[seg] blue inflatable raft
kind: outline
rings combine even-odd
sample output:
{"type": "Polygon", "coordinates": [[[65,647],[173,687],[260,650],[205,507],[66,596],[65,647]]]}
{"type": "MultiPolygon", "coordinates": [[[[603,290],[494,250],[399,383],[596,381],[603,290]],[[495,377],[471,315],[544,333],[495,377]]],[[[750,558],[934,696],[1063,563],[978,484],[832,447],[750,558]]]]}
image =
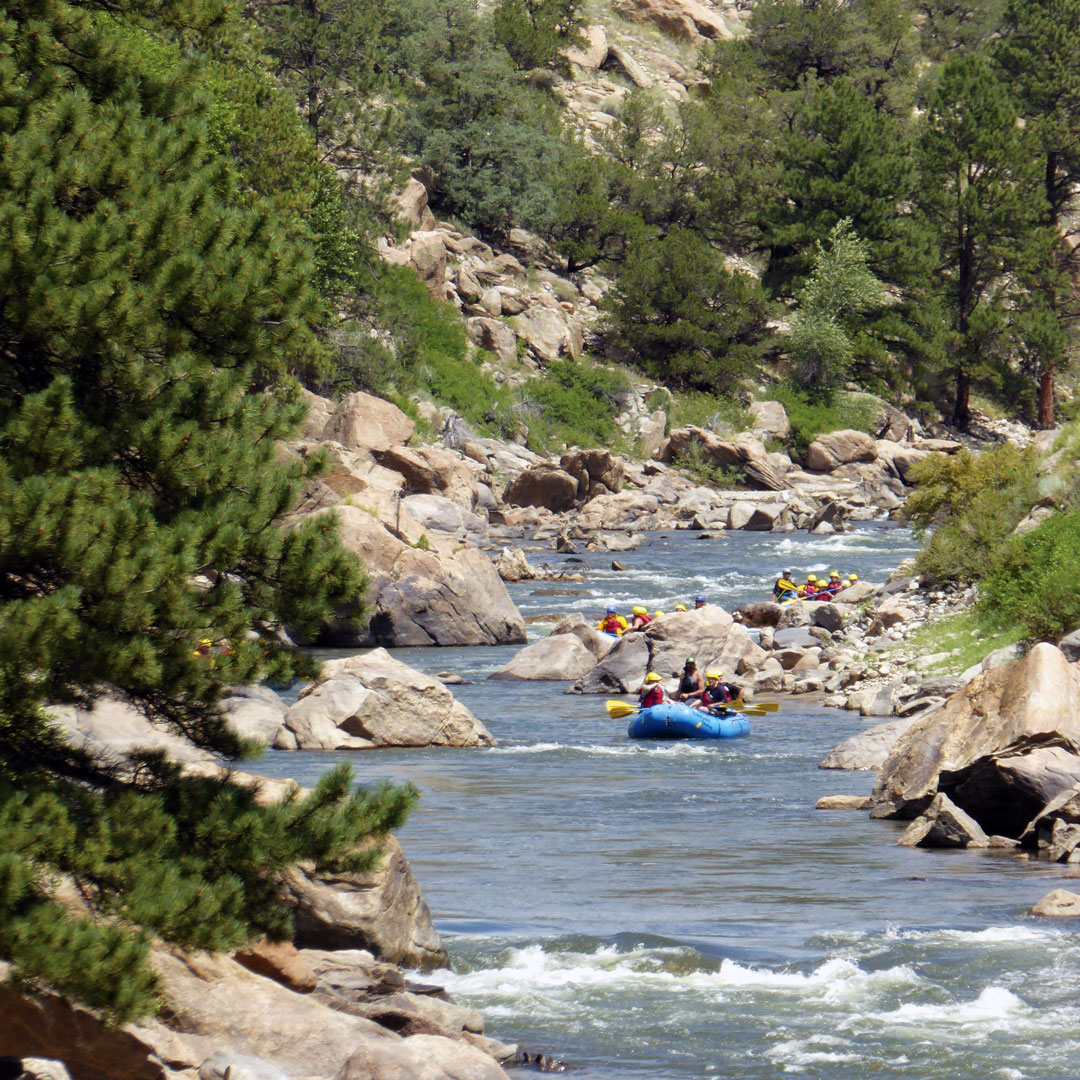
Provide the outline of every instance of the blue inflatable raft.
{"type": "Polygon", "coordinates": [[[642,710],[633,717],[628,727],[628,737],[669,740],[684,739],[728,739],[748,735],[750,731],[750,724],[747,718],[736,713],[718,717],[679,703],[670,703],[653,706],[642,710]]]}

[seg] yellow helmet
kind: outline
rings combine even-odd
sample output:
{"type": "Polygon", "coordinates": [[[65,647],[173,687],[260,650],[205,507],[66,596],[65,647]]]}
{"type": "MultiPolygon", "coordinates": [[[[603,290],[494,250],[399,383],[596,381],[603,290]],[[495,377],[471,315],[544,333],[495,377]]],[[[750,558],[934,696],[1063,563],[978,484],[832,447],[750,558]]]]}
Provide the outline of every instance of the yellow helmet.
{"type": "Polygon", "coordinates": [[[840,576],[839,572],[835,570],[830,572],[830,578],[839,578],[840,576]]]}
{"type": "Polygon", "coordinates": [[[677,612],[681,611],[684,612],[687,610],[686,604],[680,603],[676,604],[674,610],[677,612]]]}
{"type": "Polygon", "coordinates": [[[853,582],[858,582],[858,575],[853,573],[854,574],[849,574],[849,580],[853,582]]]}
{"type": "Polygon", "coordinates": [[[632,609],[632,613],[635,615],[647,615],[647,609],[642,606],[634,606],[632,609]]]}
{"type": "Polygon", "coordinates": [[[812,574],[808,574],[807,579],[808,582],[816,582],[817,578],[816,575],[811,573],[812,574]]]}
{"type": "Polygon", "coordinates": [[[710,670],[706,672],[706,679],[710,681],[716,680],[720,680],[722,677],[722,672],[715,670],[710,670]]]}
{"type": "Polygon", "coordinates": [[[208,647],[213,645],[212,639],[204,638],[199,640],[199,645],[208,647]]]}
{"type": "Polygon", "coordinates": [[[653,614],[653,619],[661,617],[665,613],[661,610],[656,610],[653,614]]]}
{"type": "Polygon", "coordinates": [[[655,672],[649,672],[644,679],[645,683],[653,683],[661,681],[661,677],[655,672]]]}

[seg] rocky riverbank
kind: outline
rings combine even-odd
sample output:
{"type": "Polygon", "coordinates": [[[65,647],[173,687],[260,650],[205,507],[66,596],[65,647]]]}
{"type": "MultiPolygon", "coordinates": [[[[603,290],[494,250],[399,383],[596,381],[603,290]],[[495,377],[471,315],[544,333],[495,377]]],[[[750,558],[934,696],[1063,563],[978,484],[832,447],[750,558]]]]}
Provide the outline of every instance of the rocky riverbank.
{"type": "MultiPolygon", "coordinates": [[[[439,985],[437,969],[446,965],[446,952],[400,846],[392,836],[379,841],[383,856],[377,869],[363,874],[318,874],[310,867],[294,866],[281,881],[281,901],[296,912],[293,942],[259,942],[227,955],[186,953],[158,942],[153,948],[153,965],[160,979],[161,1007],[156,1017],[115,1029],[97,1013],[47,990],[0,983],[0,1053],[38,1059],[24,1063],[27,1076],[82,1080],[387,1080],[408,1076],[420,1080],[498,1080],[506,1077],[503,1067],[526,1059],[552,1065],[547,1059],[485,1036],[482,1015],[454,1003],[439,985]],[[431,971],[421,982],[414,969],[431,971]]],[[[256,784],[264,802],[280,800],[290,784],[234,773],[235,783],[256,784]]],[[[79,911],[80,897],[58,882],[55,898],[79,911]]],[[[193,772],[219,767],[191,760],[185,767],[193,772]]]]}

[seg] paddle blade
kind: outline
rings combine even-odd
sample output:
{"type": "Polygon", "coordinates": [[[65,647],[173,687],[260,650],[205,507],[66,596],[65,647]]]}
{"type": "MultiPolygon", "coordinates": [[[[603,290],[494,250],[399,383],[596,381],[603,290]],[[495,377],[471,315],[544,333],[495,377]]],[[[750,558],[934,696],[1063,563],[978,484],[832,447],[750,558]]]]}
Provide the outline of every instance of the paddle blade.
{"type": "Polygon", "coordinates": [[[759,712],[776,712],[779,707],[779,703],[775,702],[759,702],[743,703],[731,702],[728,707],[737,710],[742,710],[753,709],[759,712]]]}
{"type": "Polygon", "coordinates": [[[606,707],[610,717],[613,719],[621,719],[636,713],[640,710],[629,704],[619,700],[611,699],[606,702],[606,707]]]}

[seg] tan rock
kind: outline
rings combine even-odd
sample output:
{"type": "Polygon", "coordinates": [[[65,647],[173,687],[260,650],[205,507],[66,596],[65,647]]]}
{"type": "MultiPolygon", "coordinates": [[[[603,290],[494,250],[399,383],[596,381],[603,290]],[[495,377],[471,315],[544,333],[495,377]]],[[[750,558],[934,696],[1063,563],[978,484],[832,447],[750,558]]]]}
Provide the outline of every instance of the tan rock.
{"type": "Polygon", "coordinates": [[[466,328],[470,338],[476,345],[491,352],[504,364],[514,363],[518,357],[517,335],[502,319],[477,316],[466,320],[466,328]]]}
{"type": "Polygon", "coordinates": [[[1030,910],[1030,914],[1055,918],[1080,916],[1080,895],[1063,888],[1055,888],[1035,904],[1030,910]]]}
{"type": "Polygon", "coordinates": [[[869,796],[862,796],[846,794],[842,795],[821,796],[816,803],[816,809],[823,810],[866,810],[870,808],[871,800],[869,796]]]}
{"type": "Polygon", "coordinates": [[[409,243],[409,252],[410,262],[419,277],[424,283],[432,297],[437,300],[445,300],[447,296],[447,282],[446,269],[447,253],[442,234],[438,231],[419,231],[412,234],[409,243]]]}
{"type": "Polygon", "coordinates": [[[884,764],[875,789],[873,817],[911,817],[928,805],[937,789],[939,775],[943,769],[955,773],[978,760],[1003,751],[1023,737],[1054,732],[1080,745],[1080,667],[1070,664],[1057,648],[1044,642],[1033,647],[1024,658],[975,676],[966,686],[951,696],[941,708],[919,720],[900,738],[884,764]]]}
{"type": "Polygon", "coordinates": [[[578,479],[554,464],[542,464],[524,470],[511,480],[504,493],[504,501],[512,505],[544,507],[555,512],[566,510],[573,506],[577,497],[579,484],[578,479]]]}
{"type": "Polygon", "coordinates": [[[625,467],[622,459],[603,449],[569,451],[560,458],[560,467],[578,480],[578,498],[585,501],[606,493],[617,493],[622,491],[625,478],[625,467]]]}
{"type": "Polygon", "coordinates": [[[294,909],[295,927],[294,940],[300,949],[365,949],[382,961],[428,970],[446,965],[446,953],[412,871],[396,839],[391,834],[377,842],[383,856],[377,868],[365,873],[316,874],[310,867],[292,866],[283,876],[284,901],[294,909]]]}
{"type": "Polygon", "coordinates": [[[264,939],[233,953],[233,958],[248,970],[271,979],[299,993],[309,993],[315,990],[317,981],[315,973],[300,955],[293,942],[271,942],[264,939]]]}
{"type": "Polygon", "coordinates": [[[363,392],[356,392],[345,397],[335,410],[322,434],[324,439],[334,440],[353,450],[385,450],[392,446],[401,446],[407,443],[414,433],[415,423],[404,413],[391,403],[363,392]]]}
{"type": "Polygon", "coordinates": [[[787,438],[790,433],[790,422],[784,407],[779,401],[755,401],[750,404],[749,409],[753,422],[753,430],[765,436],[783,440],[787,438]]]}
{"type": "Polygon", "coordinates": [[[446,448],[436,446],[394,447],[375,453],[380,465],[400,474],[409,493],[439,494],[471,510],[476,505],[477,471],[474,463],[446,448]]]}
{"type": "Polygon", "coordinates": [[[588,71],[595,71],[602,67],[607,57],[608,51],[608,41],[604,26],[594,24],[586,27],[582,33],[584,44],[580,47],[573,47],[566,50],[565,55],[569,61],[588,71]]]}
{"type": "Polygon", "coordinates": [[[435,226],[435,219],[428,206],[428,192],[425,186],[415,178],[410,178],[405,187],[397,199],[397,208],[400,215],[408,224],[417,229],[424,230],[432,230],[435,226]]]}
{"type": "Polygon", "coordinates": [[[493,744],[493,738],[480,721],[439,681],[391,657],[387,650],[379,648],[325,663],[320,679],[304,688],[297,702],[286,713],[285,726],[295,734],[299,749],[342,749],[381,746],[472,746],[493,744]]]}
{"type": "Polygon", "coordinates": [[[583,342],[580,329],[574,320],[560,310],[535,303],[519,315],[510,319],[519,336],[524,339],[535,354],[543,360],[551,362],[563,355],[575,360],[580,358],[583,351],[583,342]]]}
{"type": "Polygon", "coordinates": [[[876,460],[877,452],[875,440],[866,433],[849,428],[820,435],[809,445],[806,457],[806,468],[816,472],[830,472],[842,465],[857,462],[870,462],[876,460]]]}
{"type": "Polygon", "coordinates": [[[943,793],[939,792],[922,815],[911,823],[898,841],[899,846],[944,848],[951,847],[984,848],[989,846],[988,837],[977,821],[957,806],[943,793]]]}
{"type": "Polygon", "coordinates": [[[594,667],[596,659],[578,636],[572,633],[567,633],[544,638],[522,649],[503,666],[488,677],[493,680],[568,681],[578,679],[594,667]]]}
{"type": "Polygon", "coordinates": [[[632,21],[651,24],[668,36],[694,41],[703,38],[713,40],[728,40],[734,35],[720,14],[697,0],[617,0],[613,8],[620,14],[632,21]]]}

